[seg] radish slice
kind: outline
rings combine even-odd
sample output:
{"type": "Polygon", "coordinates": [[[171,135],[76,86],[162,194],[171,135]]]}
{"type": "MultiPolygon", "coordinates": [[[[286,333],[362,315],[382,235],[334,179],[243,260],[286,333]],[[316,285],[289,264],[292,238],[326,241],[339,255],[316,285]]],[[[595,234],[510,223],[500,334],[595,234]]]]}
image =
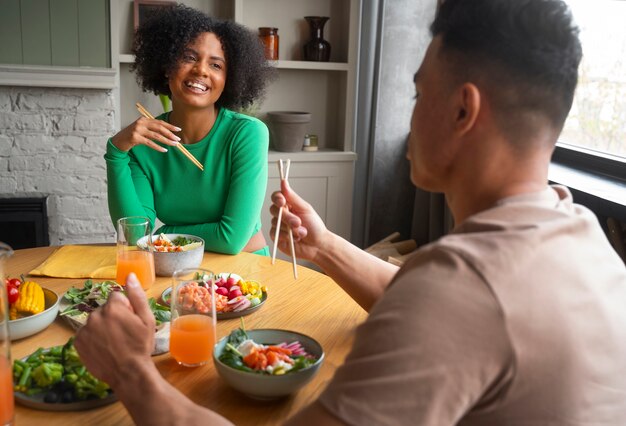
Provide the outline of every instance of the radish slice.
{"type": "Polygon", "coordinates": [[[238,304],[243,299],[248,299],[244,296],[238,296],[228,301],[227,303],[230,305],[238,304]]]}
{"type": "Polygon", "coordinates": [[[244,298],[241,304],[237,305],[233,310],[236,312],[242,311],[250,307],[250,302],[248,299],[244,298]]]}

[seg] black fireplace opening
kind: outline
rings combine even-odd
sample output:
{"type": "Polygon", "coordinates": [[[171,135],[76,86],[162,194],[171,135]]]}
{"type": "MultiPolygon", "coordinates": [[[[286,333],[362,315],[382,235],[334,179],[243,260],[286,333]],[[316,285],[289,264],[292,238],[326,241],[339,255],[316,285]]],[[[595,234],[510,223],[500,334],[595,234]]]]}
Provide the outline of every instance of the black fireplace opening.
{"type": "Polygon", "coordinates": [[[19,249],[36,247],[49,246],[48,220],[47,211],[47,197],[41,198],[6,198],[0,199],[0,241],[4,242],[14,249],[19,249]]]}

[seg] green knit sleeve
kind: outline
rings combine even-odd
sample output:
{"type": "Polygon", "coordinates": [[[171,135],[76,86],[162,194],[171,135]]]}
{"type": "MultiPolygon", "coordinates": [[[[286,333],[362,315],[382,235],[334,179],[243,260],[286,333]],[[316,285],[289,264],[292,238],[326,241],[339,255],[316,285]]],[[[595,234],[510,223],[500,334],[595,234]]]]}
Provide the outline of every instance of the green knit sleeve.
{"type": "Polygon", "coordinates": [[[109,138],[107,145],[107,149],[104,157],[107,165],[107,184],[109,213],[115,227],[119,218],[131,216],[144,216],[148,218],[153,226],[156,218],[152,188],[147,177],[137,162],[132,152],[124,152],[115,147],[109,138]]]}
{"type": "Polygon", "coordinates": [[[249,120],[239,130],[232,148],[232,174],[224,179],[230,179],[229,191],[223,214],[219,221],[212,223],[185,225],[165,225],[156,232],[171,233],[186,233],[201,236],[205,241],[205,250],[229,254],[237,254],[243,249],[249,240],[260,228],[260,215],[266,191],[268,171],[267,158],[269,139],[269,134],[266,126],[260,120],[249,120]]]}

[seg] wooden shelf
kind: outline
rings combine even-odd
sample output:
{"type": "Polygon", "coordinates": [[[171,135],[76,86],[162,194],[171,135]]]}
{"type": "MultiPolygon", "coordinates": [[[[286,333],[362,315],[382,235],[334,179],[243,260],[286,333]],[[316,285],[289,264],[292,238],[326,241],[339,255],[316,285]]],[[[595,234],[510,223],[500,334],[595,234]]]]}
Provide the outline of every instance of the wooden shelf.
{"type": "Polygon", "coordinates": [[[119,62],[122,63],[132,63],[136,60],[135,59],[134,55],[130,54],[120,54],[119,57],[119,62]]]}
{"type": "MultiPolygon", "coordinates": [[[[348,71],[350,66],[346,63],[330,62],[295,61],[287,60],[279,60],[270,62],[277,68],[282,69],[311,70],[316,71],[320,70],[323,71],[348,71]]],[[[119,54],[119,63],[133,63],[135,59],[133,54],[119,54]]]]}
{"type": "Polygon", "coordinates": [[[268,160],[272,162],[278,161],[280,159],[289,159],[293,162],[349,162],[356,161],[357,155],[355,152],[326,149],[322,149],[314,152],[301,151],[291,152],[282,152],[270,150],[268,154],[268,160]]]}
{"type": "Polygon", "coordinates": [[[282,60],[274,61],[273,62],[278,69],[287,69],[310,70],[344,71],[348,71],[350,66],[346,63],[332,62],[323,62],[301,61],[282,60]]]}

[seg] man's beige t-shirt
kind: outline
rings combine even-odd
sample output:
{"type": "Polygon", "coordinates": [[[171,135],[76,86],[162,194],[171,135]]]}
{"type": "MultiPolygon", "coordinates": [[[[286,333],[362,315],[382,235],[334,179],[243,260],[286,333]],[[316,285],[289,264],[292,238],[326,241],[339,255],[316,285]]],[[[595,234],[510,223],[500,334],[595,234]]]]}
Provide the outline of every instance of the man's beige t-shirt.
{"type": "Polygon", "coordinates": [[[626,425],[626,268],[610,246],[594,215],[585,208],[572,203],[571,195],[564,187],[551,187],[542,192],[507,198],[494,207],[469,218],[451,234],[420,250],[400,271],[365,323],[358,328],[353,350],[320,399],[328,411],[349,425],[626,425]]]}

